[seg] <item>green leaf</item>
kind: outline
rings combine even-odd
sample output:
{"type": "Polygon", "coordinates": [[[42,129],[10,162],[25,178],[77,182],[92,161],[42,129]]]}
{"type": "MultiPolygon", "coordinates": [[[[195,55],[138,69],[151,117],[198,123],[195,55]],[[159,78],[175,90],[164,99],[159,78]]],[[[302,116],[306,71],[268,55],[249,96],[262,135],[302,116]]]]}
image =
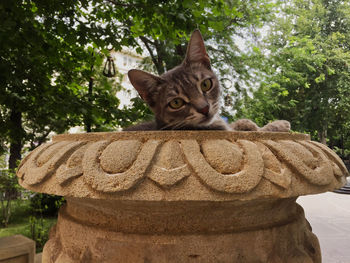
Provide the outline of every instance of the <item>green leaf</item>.
{"type": "Polygon", "coordinates": [[[318,84],[325,81],[325,75],[326,74],[322,73],[316,78],[315,77],[315,82],[318,84]]]}

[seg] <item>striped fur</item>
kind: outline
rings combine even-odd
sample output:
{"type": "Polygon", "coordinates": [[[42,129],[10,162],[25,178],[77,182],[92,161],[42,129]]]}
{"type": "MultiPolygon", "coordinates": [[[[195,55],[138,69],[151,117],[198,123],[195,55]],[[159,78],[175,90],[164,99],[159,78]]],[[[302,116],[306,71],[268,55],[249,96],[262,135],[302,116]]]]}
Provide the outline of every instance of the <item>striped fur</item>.
{"type": "Polygon", "coordinates": [[[182,64],[165,73],[159,77],[139,70],[132,70],[128,73],[130,81],[139,93],[142,98],[148,103],[155,116],[155,121],[152,123],[138,125],[126,128],[125,130],[202,130],[213,129],[226,130],[230,129],[226,123],[220,118],[218,113],[220,108],[219,100],[220,96],[220,86],[217,78],[210,66],[210,61],[205,49],[203,40],[200,33],[197,29],[192,35],[188,47],[186,57],[182,64]],[[182,99],[185,103],[181,108],[175,109],[169,106],[170,102],[178,98],[182,99]],[[212,84],[211,89],[206,92],[202,91],[201,87],[201,83],[209,78],[212,84]]]}

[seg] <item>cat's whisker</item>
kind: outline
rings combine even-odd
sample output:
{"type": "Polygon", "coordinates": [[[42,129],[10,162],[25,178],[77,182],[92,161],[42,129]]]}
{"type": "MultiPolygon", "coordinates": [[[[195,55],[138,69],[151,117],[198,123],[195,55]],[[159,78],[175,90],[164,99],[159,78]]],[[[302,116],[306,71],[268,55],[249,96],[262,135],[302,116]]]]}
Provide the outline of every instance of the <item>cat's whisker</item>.
{"type": "Polygon", "coordinates": [[[183,126],[183,122],[180,122],[178,123],[171,128],[173,129],[177,129],[183,126]]]}
{"type": "Polygon", "coordinates": [[[182,121],[180,122],[173,127],[173,129],[179,129],[185,126],[186,124],[186,122],[182,121]]]}
{"type": "Polygon", "coordinates": [[[175,129],[173,128],[175,127],[179,124],[182,123],[182,120],[179,121],[170,123],[162,127],[160,130],[164,130],[171,127],[171,129],[175,129]]]}
{"type": "Polygon", "coordinates": [[[164,130],[170,127],[172,124],[167,124],[169,125],[166,125],[160,128],[160,130],[164,130]]]}

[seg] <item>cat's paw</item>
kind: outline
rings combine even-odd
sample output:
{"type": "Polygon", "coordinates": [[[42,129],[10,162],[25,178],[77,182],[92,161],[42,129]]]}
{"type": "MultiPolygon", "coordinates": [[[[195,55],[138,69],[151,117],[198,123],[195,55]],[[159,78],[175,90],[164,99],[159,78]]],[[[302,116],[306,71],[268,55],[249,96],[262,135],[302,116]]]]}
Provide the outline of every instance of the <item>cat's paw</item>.
{"type": "Polygon", "coordinates": [[[235,131],[255,131],[259,130],[259,127],[252,121],[248,119],[240,119],[230,124],[231,129],[235,131]]]}
{"type": "Polygon", "coordinates": [[[285,120],[276,120],[278,121],[274,121],[270,123],[269,123],[263,127],[258,130],[262,131],[277,132],[289,132],[291,128],[290,122],[289,122],[285,120]]]}

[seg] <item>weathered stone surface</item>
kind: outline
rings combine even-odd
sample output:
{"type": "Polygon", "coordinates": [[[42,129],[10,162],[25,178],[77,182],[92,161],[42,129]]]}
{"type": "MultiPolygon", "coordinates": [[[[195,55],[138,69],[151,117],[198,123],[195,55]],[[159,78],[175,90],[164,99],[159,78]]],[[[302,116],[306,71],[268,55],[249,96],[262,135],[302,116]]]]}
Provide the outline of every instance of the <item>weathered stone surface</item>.
{"type": "Polygon", "coordinates": [[[307,135],[284,133],[207,131],[157,131],[153,132],[126,132],[61,135],[54,137],[53,141],[39,147],[22,161],[18,174],[20,185],[34,191],[67,196],[67,205],[61,208],[57,225],[52,231],[43,253],[43,262],[245,262],[320,262],[320,253],[317,239],[312,233],[301,208],[294,202],[298,196],[328,191],[341,187],[345,182],[346,168],[336,154],[322,144],[311,142],[307,135]]]}
{"type": "Polygon", "coordinates": [[[5,237],[0,238],[0,263],[34,263],[35,251],[35,242],[28,238],[21,235],[15,235],[11,236],[5,237]]]}
{"type": "Polygon", "coordinates": [[[302,208],[295,203],[295,198],[275,200],[266,200],[242,202],[233,201],[216,203],[208,202],[159,202],[141,203],[137,201],[109,201],[102,204],[99,200],[69,198],[67,206],[61,209],[58,222],[51,234],[50,239],[45,246],[42,262],[166,262],[273,262],[277,263],[320,262],[320,250],[317,238],[312,233],[310,227],[304,217],[302,208]]]}
{"type": "Polygon", "coordinates": [[[313,193],[317,193],[338,188],[344,184],[347,170],[338,156],[322,144],[310,141],[308,135],[283,133],[241,132],[203,131],[199,132],[187,131],[162,132],[135,132],[101,133],[70,135],[61,135],[54,137],[53,142],[42,145],[32,152],[22,163],[18,173],[20,185],[34,191],[67,196],[122,200],[223,200],[249,200],[271,196],[285,198],[313,193]]]}

